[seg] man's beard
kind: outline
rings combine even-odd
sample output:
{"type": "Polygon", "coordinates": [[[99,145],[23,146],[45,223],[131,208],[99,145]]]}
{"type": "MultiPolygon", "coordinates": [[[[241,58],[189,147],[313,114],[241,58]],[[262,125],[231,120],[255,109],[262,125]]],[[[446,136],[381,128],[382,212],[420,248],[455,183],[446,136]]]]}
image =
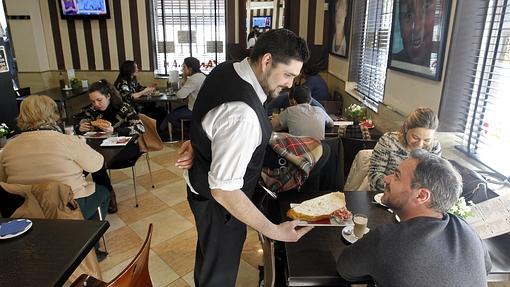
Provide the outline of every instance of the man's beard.
{"type": "Polygon", "coordinates": [[[268,68],[270,69],[265,73],[263,74],[261,83],[260,84],[263,90],[268,97],[272,99],[272,98],[276,98],[279,94],[282,88],[278,86],[273,90],[270,90],[269,85],[269,79],[271,75],[272,71],[272,68],[268,68]]]}

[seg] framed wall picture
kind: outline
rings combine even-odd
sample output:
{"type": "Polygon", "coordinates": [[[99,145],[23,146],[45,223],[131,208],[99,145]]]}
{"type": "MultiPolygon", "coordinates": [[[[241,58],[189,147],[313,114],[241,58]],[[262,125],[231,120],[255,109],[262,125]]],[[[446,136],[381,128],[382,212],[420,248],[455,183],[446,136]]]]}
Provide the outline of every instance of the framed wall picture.
{"type": "Polygon", "coordinates": [[[434,80],[439,81],[441,77],[445,47],[447,38],[451,0],[394,0],[392,27],[392,32],[388,62],[388,68],[434,80]]]}
{"type": "Polygon", "coordinates": [[[347,58],[348,56],[349,45],[350,35],[350,27],[352,12],[351,14],[352,6],[352,0],[330,0],[328,6],[330,22],[330,53],[339,56],[347,58]]]}
{"type": "Polygon", "coordinates": [[[9,68],[5,51],[5,48],[2,46],[0,46],[0,73],[7,72],[9,71],[9,68]]]}

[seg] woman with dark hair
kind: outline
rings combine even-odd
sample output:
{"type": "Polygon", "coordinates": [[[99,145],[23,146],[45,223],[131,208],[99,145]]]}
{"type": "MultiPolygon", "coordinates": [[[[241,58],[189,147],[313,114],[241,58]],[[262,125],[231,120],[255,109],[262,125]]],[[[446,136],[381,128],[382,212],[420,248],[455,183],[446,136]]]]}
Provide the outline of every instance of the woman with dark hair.
{"type": "Polygon", "coordinates": [[[133,106],[133,100],[142,96],[147,95],[151,93],[155,90],[155,86],[144,87],[138,82],[136,77],[139,71],[136,62],[131,60],[127,60],[121,65],[118,77],[117,78],[114,83],[115,88],[118,90],[123,101],[128,103],[133,106]]]}
{"type": "Polygon", "coordinates": [[[200,64],[199,60],[193,57],[186,57],[182,65],[182,69],[183,79],[181,83],[181,87],[176,94],[177,98],[183,99],[187,98],[188,104],[187,106],[183,106],[176,109],[174,111],[167,115],[166,120],[160,126],[160,130],[165,130],[167,121],[171,123],[174,126],[178,125],[181,118],[191,118],[193,107],[201,87],[206,77],[200,70],[200,64]]]}
{"type": "Polygon", "coordinates": [[[144,127],[136,112],[133,107],[121,100],[116,91],[109,82],[103,79],[92,84],[89,88],[89,98],[91,102],[91,106],[84,111],[85,116],[80,122],[79,131],[83,133],[97,130],[107,132],[116,132],[120,135],[125,135],[140,134],[145,131],[144,127]],[[97,119],[101,120],[96,124],[97,119]]]}
{"type": "MultiPolygon", "coordinates": [[[[83,133],[91,131],[118,132],[117,133],[124,136],[144,133],[145,129],[135,110],[128,104],[122,101],[113,87],[110,83],[103,79],[90,85],[89,90],[89,98],[91,102],[91,106],[84,111],[84,118],[81,119],[79,126],[79,131],[83,133]]],[[[111,214],[117,211],[116,197],[106,170],[103,169],[93,174],[93,178],[96,183],[100,183],[105,186],[110,190],[110,205],[108,210],[111,214]]],[[[122,154],[119,155],[114,162],[109,163],[109,167],[114,167],[118,163],[122,163],[133,158],[139,154],[139,148],[137,143],[132,144],[128,144],[122,154]]]]}
{"type": "Polygon", "coordinates": [[[323,101],[331,99],[326,82],[319,74],[318,69],[307,63],[303,67],[302,75],[305,80],[303,84],[309,88],[311,92],[311,97],[319,101],[323,101]]]}

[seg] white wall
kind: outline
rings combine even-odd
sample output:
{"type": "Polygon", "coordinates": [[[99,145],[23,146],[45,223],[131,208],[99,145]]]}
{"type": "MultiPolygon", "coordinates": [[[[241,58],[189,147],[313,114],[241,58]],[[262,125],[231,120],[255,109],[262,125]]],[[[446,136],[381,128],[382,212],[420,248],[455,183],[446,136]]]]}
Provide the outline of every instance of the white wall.
{"type": "Polygon", "coordinates": [[[23,20],[9,20],[8,23],[11,33],[19,72],[35,72],[46,71],[49,69],[49,65],[45,39],[45,34],[41,17],[41,10],[39,0],[5,0],[7,15],[29,15],[31,19],[23,20]]]}

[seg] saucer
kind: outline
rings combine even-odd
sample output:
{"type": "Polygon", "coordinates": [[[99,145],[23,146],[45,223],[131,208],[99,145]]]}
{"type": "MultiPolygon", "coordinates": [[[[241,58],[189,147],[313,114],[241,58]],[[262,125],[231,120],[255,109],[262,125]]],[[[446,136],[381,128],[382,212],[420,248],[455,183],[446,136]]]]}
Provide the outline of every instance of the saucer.
{"type": "MultiPolygon", "coordinates": [[[[348,225],[342,229],[342,236],[347,242],[351,243],[351,244],[356,242],[358,239],[354,234],[353,230],[354,226],[355,225],[348,225]]],[[[364,233],[367,234],[370,230],[367,226],[364,233]]]]}
{"type": "Polygon", "coordinates": [[[386,208],[386,205],[382,203],[382,201],[381,200],[384,193],[379,193],[375,194],[373,198],[376,203],[382,206],[385,206],[386,208]]]}
{"type": "Polygon", "coordinates": [[[11,238],[16,237],[24,233],[30,229],[32,225],[32,221],[31,221],[27,219],[16,219],[18,220],[14,220],[0,224],[0,230],[5,229],[7,229],[1,232],[0,237],[0,239],[7,239],[11,238]]]}

